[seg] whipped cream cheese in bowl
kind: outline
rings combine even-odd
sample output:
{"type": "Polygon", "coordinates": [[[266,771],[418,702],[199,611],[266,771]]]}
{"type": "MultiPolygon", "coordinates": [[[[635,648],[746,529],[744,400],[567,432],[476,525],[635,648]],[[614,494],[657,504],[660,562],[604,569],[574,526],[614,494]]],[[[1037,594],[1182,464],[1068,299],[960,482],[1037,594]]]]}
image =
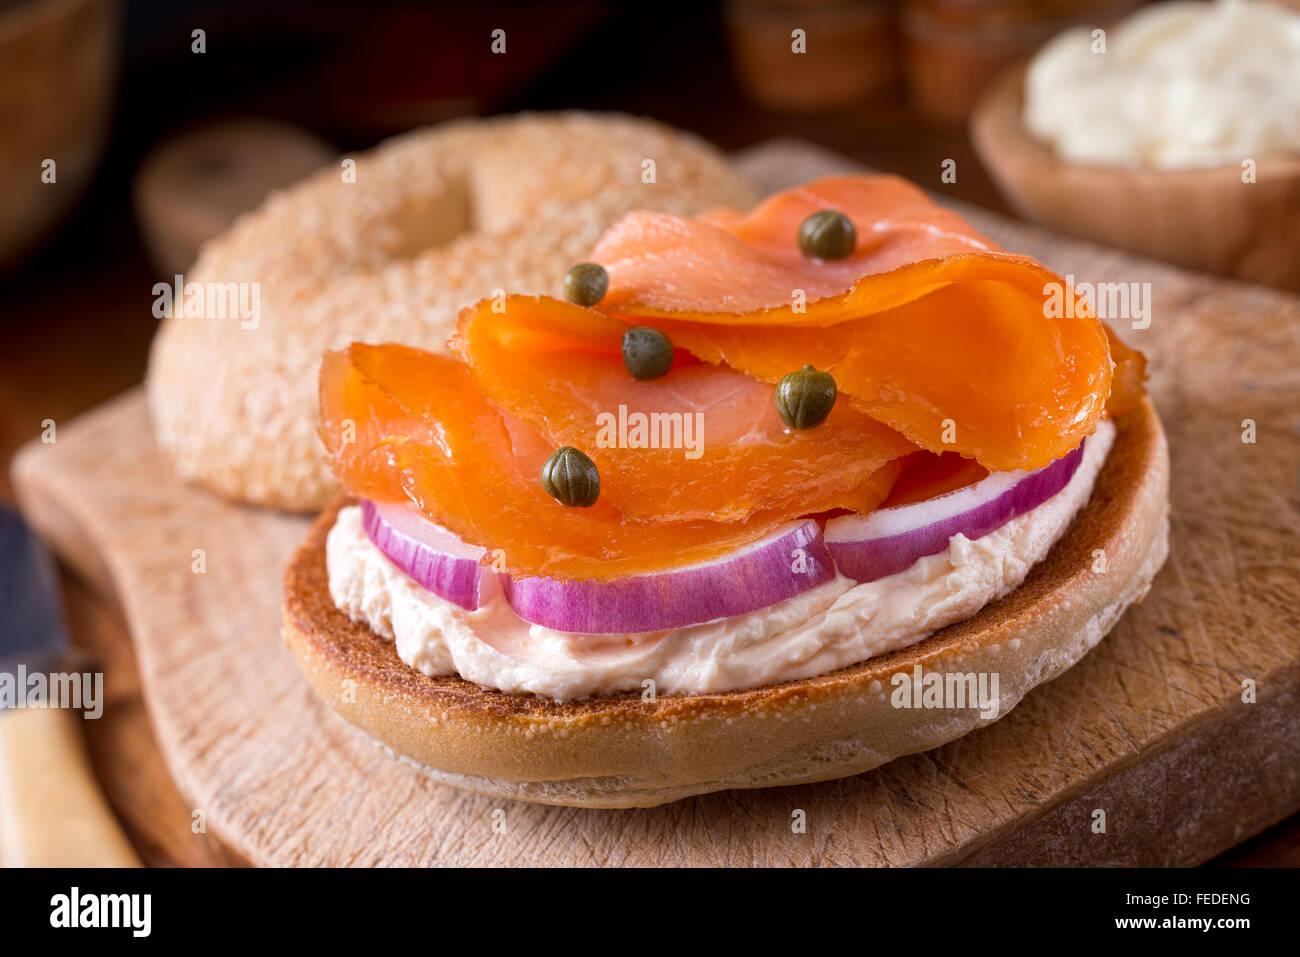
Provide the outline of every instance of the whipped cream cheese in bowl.
{"type": "Polygon", "coordinates": [[[1192,269],[1300,292],[1300,133],[1300,12],[1266,0],[1176,1],[1149,5],[1121,23],[1070,29],[1046,44],[1030,62],[1008,70],[987,88],[971,120],[971,135],[978,154],[1010,204],[1025,217],[1060,231],[1192,269]]]}
{"type": "Polygon", "coordinates": [[[1279,153],[1300,154],[1300,13],[1263,0],[1219,0],[1213,3],[1175,2],[1151,5],[1105,34],[1104,44],[1091,28],[1074,28],[1059,35],[1036,55],[1025,77],[1023,123],[1028,131],[1050,144],[1058,155],[1073,162],[1174,169],[1238,166],[1244,159],[1279,153]]]}

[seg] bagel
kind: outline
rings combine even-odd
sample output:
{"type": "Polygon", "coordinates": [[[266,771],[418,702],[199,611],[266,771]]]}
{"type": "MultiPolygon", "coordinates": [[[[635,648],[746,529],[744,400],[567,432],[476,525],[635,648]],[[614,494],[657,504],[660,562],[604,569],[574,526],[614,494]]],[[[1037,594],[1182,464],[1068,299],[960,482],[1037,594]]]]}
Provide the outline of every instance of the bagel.
{"type": "Polygon", "coordinates": [[[355,159],[355,167],[331,166],[272,198],[205,246],[185,282],[210,291],[245,286],[257,312],[244,323],[205,305],[188,311],[176,301],[154,340],[147,379],[148,399],[158,444],[182,475],[235,500],[299,511],[317,511],[338,493],[315,433],[317,371],[322,353],[353,341],[394,342],[441,350],[460,308],[499,291],[558,294],[567,269],[586,255],[606,226],[634,207],[690,215],[719,204],[747,208],[756,197],[720,153],[700,140],[650,121],[618,115],[561,113],[456,122],[396,138],[355,159]]]}
{"type": "Polygon", "coordinates": [[[484,794],[542,803],[612,808],[654,805],[716,790],[810,783],[856,774],[906,754],[934,748],[992,720],[973,710],[917,710],[892,707],[889,690],[892,676],[920,666],[927,672],[998,673],[1001,717],[1031,689],[1070,668],[1101,640],[1128,606],[1142,599],[1167,555],[1169,462],[1163,429],[1148,398],[1118,422],[1117,437],[1087,501],[1063,536],[1017,589],[968,620],[943,629],[908,647],[818,677],[724,693],[663,695],[650,702],[635,693],[597,696],[562,703],[526,694],[503,693],[454,677],[428,677],[400,661],[393,645],[336,608],[327,585],[326,537],[346,499],[339,499],[317,519],[286,571],[283,637],[316,693],[345,719],[440,780],[484,794]],[[1097,549],[1106,553],[1103,570],[1094,563],[1097,549]]]}

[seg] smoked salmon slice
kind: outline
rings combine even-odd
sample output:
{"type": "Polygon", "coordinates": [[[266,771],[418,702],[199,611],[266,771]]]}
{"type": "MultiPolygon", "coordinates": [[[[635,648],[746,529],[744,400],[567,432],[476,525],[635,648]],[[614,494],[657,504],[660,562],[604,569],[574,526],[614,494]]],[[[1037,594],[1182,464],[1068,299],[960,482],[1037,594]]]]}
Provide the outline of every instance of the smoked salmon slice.
{"type": "Polygon", "coordinates": [[[743,521],[759,511],[784,519],[839,508],[865,512],[879,506],[898,471],[883,468],[918,448],[900,434],[845,403],[837,404],[824,424],[804,432],[787,429],[776,410],[771,386],[727,367],[702,363],[680,353],[668,374],[650,381],[637,381],[627,371],[620,349],[628,325],[590,309],[550,298],[514,296],[501,301],[487,300],[464,310],[450,348],[467,364],[475,383],[490,400],[546,437],[551,448],[570,444],[595,460],[601,476],[601,498],[629,521],[743,521]]]}
{"type": "Polygon", "coordinates": [[[987,477],[988,471],[973,460],[961,457],[955,453],[944,453],[939,455],[926,451],[918,451],[902,461],[899,474],[886,499],[879,504],[885,508],[911,504],[951,492],[978,482],[987,477]]]}
{"type": "Polygon", "coordinates": [[[1050,292],[1063,289],[1064,279],[1032,259],[1004,252],[955,215],[932,204],[921,190],[896,177],[830,177],[771,197],[747,214],[719,211],[696,220],[640,211],[626,215],[606,232],[589,258],[607,268],[611,287],[598,308],[615,316],[660,328],[681,348],[710,363],[724,365],[771,383],[808,362],[832,374],[849,404],[933,453],[956,452],[991,470],[1038,469],[1074,449],[1095,427],[1112,390],[1112,357],[1106,329],[1089,313],[1049,317],[1050,292]],[[844,213],[855,225],[858,246],[848,259],[830,263],[805,258],[798,249],[798,225],[810,215],[828,208],[844,213]]]}
{"type": "Polygon", "coordinates": [[[489,299],[463,310],[449,357],[397,345],[354,345],[325,355],[320,376],[321,433],[333,471],[349,494],[382,502],[410,501],[433,521],[489,553],[487,561],[513,574],[580,579],[616,578],[709,560],[756,541],[789,519],[911,503],[979,481],[991,470],[1038,469],[1076,448],[1105,412],[1121,416],[1141,400],[1145,361],[1084,308],[1057,315],[1047,305],[1065,281],[1030,258],[1005,252],[911,185],[892,177],[829,178],[774,196],[749,213],[719,210],[697,219],[633,212],[609,229],[590,258],[607,267],[611,287],[595,309],[541,297],[513,296],[489,299]],[[803,432],[786,428],[774,404],[774,383],[808,364],[834,375],[840,395],[824,422],[803,432]],[[559,445],[575,446],[594,459],[601,477],[600,497],[590,509],[562,506],[541,487],[541,465],[559,445]],[[798,249],[799,227],[809,214],[834,209],[853,220],[858,243],[851,257],[834,263],[808,259],[798,249]],[[630,376],[620,350],[629,324],[653,325],[668,334],[677,350],[669,373],[645,382],[630,376]]]}
{"type": "MultiPolygon", "coordinates": [[[[751,543],[772,530],[783,516],[769,511],[752,514],[748,522],[680,521],[628,524],[604,495],[592,508],[566,508],[546,494],[539,481],[540,468],[554,446],[530,426],[489,402],[462,361],[399,345],[355,345],[325,355],[320,376],[321,433],[331,467],[346,491],[357,497],[385,501],[411,501],[433,520],[470,543],[489,548],[488,561],[514,574],[580,579],[607,579],[707,560],[751,543]]],[[[892,474],[878,495],[883,498],[899,465],[886,467],[892,474]]]]}
{"type": "Polygon", "coordinates": [[[1114,332],[1109,325],[1103,324],[1108,340],[1114,367],[1111,392],[1107,402],[1107,412],[1113,416],[1121,416],[1133,411],[1145,393],[1146,361],[1142,353],[1127,346],[1114,332]]]}

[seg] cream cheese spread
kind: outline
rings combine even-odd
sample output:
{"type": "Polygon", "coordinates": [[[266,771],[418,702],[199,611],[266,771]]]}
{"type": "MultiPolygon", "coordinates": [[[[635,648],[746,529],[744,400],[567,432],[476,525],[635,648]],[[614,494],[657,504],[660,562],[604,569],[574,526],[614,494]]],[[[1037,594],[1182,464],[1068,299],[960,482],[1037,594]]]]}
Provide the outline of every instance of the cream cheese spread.
{"type": "Polygon", "coordinates": [[[1053,39],[1036,56],[1026,76],[1023,121],[1026,130],[1051,143],[1059,155],[1073,162],[1168,169],[1235,165],[1273,153],[1300,153],[1300,15],[1276,4],[1251,0],[1222,0],[1216,3],[1168,2],[1146,7],[1106,35],[1104,53],[1091,28],[1072,28],[1053,39]]]}
{"type": "Polygon", "coordinates": [[[1105,419],[1086,444],[1081,463],[1067,485],[1048,501],[978,540],[953,535],[947,551],[920,559],[904,572],[862,584],[840,576],[798,596],[753,613],[660,633],[598,636],[565,634],[520,620],[497,589],[487,589],[479,609],[470,612],[427,591],[394,566],[365,535],[359,506],[342,509],[326,540],[330,596],[340,610],[392,641],[402,661],[429,676],[457,674],[472,682],[505,691],[534,693],[563,701],[600,693],[643,689],[649,680],[660,693],[721,692],[816,676],[915,643],[939,629],[966,619],[1020,585],[1032,566],[1044,558],[1087,501],[1115,437],[1114,424],[1105,419]]]}

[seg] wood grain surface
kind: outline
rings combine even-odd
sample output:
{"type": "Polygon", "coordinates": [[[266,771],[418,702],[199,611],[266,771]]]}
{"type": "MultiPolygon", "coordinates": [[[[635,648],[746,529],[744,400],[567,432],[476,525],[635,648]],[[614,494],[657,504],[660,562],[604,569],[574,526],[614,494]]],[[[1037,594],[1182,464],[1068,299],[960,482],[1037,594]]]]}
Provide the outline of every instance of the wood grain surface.
{"type": "MultiPolygon", "coordinates": [[[[1288,295],[1188,274],[963,208],[962,212],[997,241],[1083,280],[1152,283],[1151,328],[1120,331],[1152,360],[1150,388],[1164,419],[1174,461],[1172,557],[1150,593],[1078,667],[1029,695],[1008,717],[943,748],[899,760],[859,777],[812,786],[710,795],[651,810],[593,811],[497,802],[438,785],[360,735],[314,700],[279,639],[280,573],[307,522],[301,518],[236,506],[177,482],[153,447],[142,397],[135,391],[59,428],[57,443],[26,448],[15,461],[15,488],[30,518],[69,560],[119,596],[136,643],[143,690],[161,750],[191,810],[201,811],[208,832],[259,864],[663,864],[1195,863],[1241,841],[1300,807],[1300,547],[1297,476],[1300,465],[1300,300],[1288,295]],[[1093,833],[1094,810],[1106,811],[1107,832],[1093,833]],[[806,834],[790,828],[796,809],[806,812],[806,834]],[[1255,422],[1256,443],[1241,441],[1245,418],[1255,422]],[[1255,704],[1241,700],[1247,679],[1257,687],[1255,704]],[[194,573],[194,550],[202,548],[207,569],[194,573]]],[[[746,155],[746,170],[768,189],[807,179],[841,165],[834,157],[794,144],[769,144],[746,155]]]]}

